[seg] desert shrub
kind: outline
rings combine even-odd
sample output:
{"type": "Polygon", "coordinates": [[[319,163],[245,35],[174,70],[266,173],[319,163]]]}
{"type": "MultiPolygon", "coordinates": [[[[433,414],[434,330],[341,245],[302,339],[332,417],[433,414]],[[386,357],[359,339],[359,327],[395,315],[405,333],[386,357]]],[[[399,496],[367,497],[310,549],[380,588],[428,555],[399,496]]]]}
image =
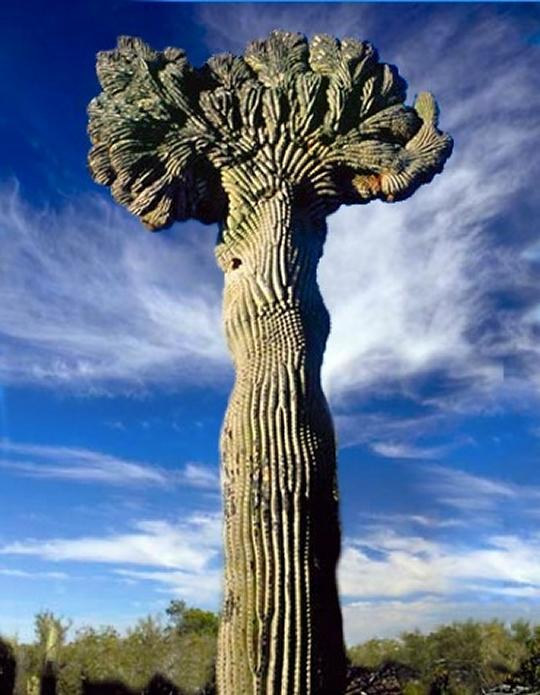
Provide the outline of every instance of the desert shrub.
{"type": "Polygon", "coordinates": [[[154,677],[154,691],[157,687],[156,675],[166,680],[181,692],[194,693],[203,688],[211,678],[216,649],[215,637],[205,632],[185,632],[181,634],[169,629],[160,619],[152,616],[140,621],[123,636],[109,626],[100,630],[88,628],[78,631],[73,639],[64,650],[59,678],[59,695],[78,695],[83,692],[80,683],[83,678],[88,683],[117,680],[140,693],[154,677]]]}
{"type": "Polygon", "coordinates": [[[348,649],[348,656],[352,664],[369,668],[376,668],[385,662],[394,660],[401,661],[403,646],[401,640],[389,639],[371,639],[361,644],[348,649]]]}
{"type": "Polygon", "coordinates": [[[426,635],[416,631],[405,632],[397,639],[373,639],[349,649],[349,656],[353,664],[376,668],[380,667],[385,661],[394,660],[412,667],[420,674],[420,680],[408,685],[411,694],[424,693],[431,695],[474,695],[505,680],[520,669],[534,651],[534,635],[538,637],[537,645],[540,658],[540,628],[533,628],[521,620],[508,627],[499,621],[479,622],[470,620],[440,627],[426,635]]]}

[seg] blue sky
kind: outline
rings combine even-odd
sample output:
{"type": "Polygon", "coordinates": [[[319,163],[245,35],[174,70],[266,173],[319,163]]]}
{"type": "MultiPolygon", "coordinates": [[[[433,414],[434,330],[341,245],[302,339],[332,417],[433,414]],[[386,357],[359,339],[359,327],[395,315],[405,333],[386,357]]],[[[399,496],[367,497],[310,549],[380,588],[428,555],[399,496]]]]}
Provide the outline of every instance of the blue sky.
{"type": "Polygon", "coordinates": [[[417,91],[433,90],[441,106],[441,126],[455,138],[455,150],[443,173],[405,202],[343,208],[329,219],[329,237],[318,277],[333,320],[324,367],[324,381],[338,431],[343,537],[339,575],[348,643],[466,617],[540,620],[540,261],[538,176],[540,18],[534,5],[456,4],[184,4],[116,1],[7,4],[0,10],[2,91],[0,114],[0,439],[0,632],[30,637],[34,612],[47,608],[80,623],[128,625],[144,614],[163,610],[172,597],[215,610],[219,607],[221,561],[218,435],[233,376],[220,325],[221,278],[212,255],[217,230],[191,221],[152,236],[92,182],[86,168],[86,105],[99,90],[94,68],[96,51],[114,47],[117,35],[139,35],[155,47],[182,46],[196,66],[218,51],[242,52],[245,44],[275,28],[372,40],[384,61],[396,64],[409,85],[409,104],[417,91]]]}

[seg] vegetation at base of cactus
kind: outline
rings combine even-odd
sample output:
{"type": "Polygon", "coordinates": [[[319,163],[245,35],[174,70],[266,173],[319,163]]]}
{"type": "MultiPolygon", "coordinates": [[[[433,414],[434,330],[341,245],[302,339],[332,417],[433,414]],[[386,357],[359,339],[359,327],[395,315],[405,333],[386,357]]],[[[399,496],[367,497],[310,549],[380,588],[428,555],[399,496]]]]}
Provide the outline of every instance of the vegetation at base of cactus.
{"type": "MultiPolygon", "coordinates": [[[[496,620],[488,622],[469,621],[440,627],[429,633],[406,632],[393,639],[372,639],[349,649],[346,695],[389,695],[393,693],[404,695],[517,695],[537,695],[540,688],[540,626],[535,627],[524,621],[517,621],[509,627],[496,620]]],[[[57,695],[189,695],[217,695],[213,674],[216,638],[203,630],[179,635],[174,622],[152,616],[120,635],[113,627],[81,628],[59,647],[57,695]],[[154,665],[149,661],[141,668],[146,652],[151,652],[154,665]]],[[[14,656],[18,665],[14,695],[40,695],[40,672],[28,670],[32,660],[27,657],[39,644],[22,644],[13,640],[4,640],[0,645],[0,656],[5,654],[11,670],[14,656]]],[[[174,600],[170,605],[173,616],[179,607],[174,600]]],[[[11,695],[4,683],[1,695],[11,695]]]]}

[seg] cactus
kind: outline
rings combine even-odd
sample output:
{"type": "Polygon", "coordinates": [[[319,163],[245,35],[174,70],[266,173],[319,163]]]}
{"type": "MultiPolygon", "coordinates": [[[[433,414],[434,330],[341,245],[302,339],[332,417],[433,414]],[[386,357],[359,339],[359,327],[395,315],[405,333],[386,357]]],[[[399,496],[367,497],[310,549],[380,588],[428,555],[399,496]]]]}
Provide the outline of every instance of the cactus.
{"type": "Polygon", "coordinates": [[[405,105],[405,84],[394,67],[381,63],[370,43],[316,36],[309,43],[303,35],[273,31],[266,40],[252,42],[241,57],[224,54],[213,56],[199,70],[190,65],[183,50],[171,48],[156,52],[140,39],[121,37],[117,49],[98,54],[97,69],[103,92],[89,105],[90,169],[95,181],[110,186],[113,196],[153,231],[190,218],[220,225],[215,257],[224,274],[223,323],[237,374],[221,435],[222,483],[224,500],[225,584],[217,663],[217,684],[219,695],[339,695],[345,688],[345,661],[341,618],[335,574],[340,548],[334,429],[319,379],[330,322],[315,278],[325,239],[327,216],[342,204],[365,203],[377,198],[390,202],[404,199],[440,171],[452,148],[451,137],[438,131],[438,109],[431,94],[420,94],[413,107],[405,105]]]}
{"type": "MultiPolygon", "coordinates": [[[[39,679],[39,695],[56,695],[57,691],[57,678],[59,651],[64,639],[68,627],[52,614],[47,612],[36,615],[36,628],[37,634],[43,649],[43,653],[41,669],[41,675],[39,679]]],[[[31,678],[27,687],[34,693],[36,690],[36,684],[31,678]]]]}

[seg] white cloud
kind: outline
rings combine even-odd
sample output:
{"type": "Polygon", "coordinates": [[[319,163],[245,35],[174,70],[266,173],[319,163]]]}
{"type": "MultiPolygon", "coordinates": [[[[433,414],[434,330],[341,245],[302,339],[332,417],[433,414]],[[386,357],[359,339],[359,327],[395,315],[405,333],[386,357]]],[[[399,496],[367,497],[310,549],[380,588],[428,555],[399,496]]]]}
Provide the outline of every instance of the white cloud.
{"type": "Polygon", "coordinates": [[[214,230],[192,222],[176,232],[152,236],[136,221],[111,203],[95,198],[83,198],[58,211],[33,209],[22,201],[16,189],[3,187],[0,191],[0,231],[2,235],[2,257],[0,323],[3,341],[0,357],[0,378],[5,383],[67,384],[90,390],[106,387],[127,390],[142,388],[149,383],[197,381],[204,383],[227,375],[227,360],[220,323],[220,278],[213,259],[214,230]]]}
{"type": "Polygon", "coordinates": [[[436,459],[442,457],[451,449],[451,445],[445,446],[434,446],[430,447],[426,446],[423,447],[402,442],[385,442],[377,441],[371,444],[371,447],[374,452],[385,458],[408,459],[436,459]]]}
{"type": "Polygon", "coordinates": [[[219,477],[217,469],[194,462],[188,462],[179,476],[181,481],[190,486],[196,488],[214,490],[219,488],[219,477]]]}
{"type": "Polygon", "coordinates": [[[193,514],[186,520],[175,524],[161,520],[144,520],[136,523],[133,531],[106,536],[85,536],[76,538],[34,539],[13,542],[0,548],[0,554],[30,556],[57,562],[64,561],[102,563],[118,565],[129,564],[160,568],[165,568],[197,573],[204,573],[219,556],[221,544],[221,517],[217,515],[193,514]]]}
{"type": "Polygon", "coordinates": [[[427,592],[446,593],[452,590],[451,578],[442,575],[433,558],[427,559],[412,551],[386,550],[383,559],[373,559],[360,548],[352,545],[346,545],[341,556],[339,574],[339,584],[342,595],[347,598],[400,597],[427,592]]]}
{"type": "Polygon", "coordinates": [[[472,474],[461,470],[431,464],[423,466],[422,471],[423,475],[419,487],[440,503],[458,510],[463,513],[472,512],[492,511],[502,513],[501,504],[509,505],[513,503],[518,505],[522,514],[531,505],[537,506],[540,498],[540,488],[530,485],[523,485],[472,474]]]}
{"type": "Polygon", "coordinates": [[[0,468],[6,469],[15,474],[38,479],[54,479],[69,482],[96,483],[125,486],[142,486],[153,485],[164,486],[181,485],[193,488],[212,490],[219,488],[219,477],[216,469],[196,462],[187,462],[181,470],[166,469],[152,464],[127,460],[104,453],[81,448],[32,444],[0,440],[0,468]]]}
{"type": "MultiPolygon", "coordinates": [[[[397,599],[409,601],[432,596],[442,597],[456,605],[475,600],[485,602],[497,597],[502,601],[529,597],[532,601],[540,597],[540,535],[532,530],[525,532],[514,522],[539,508],[540,488],[476,475],[460,470],[432,464],[417,464],[410,484],[438,511],[435,515],[396,513],[367,513],[359,515],[360,524],[356,536],[345,539],[338,575],[344,599],[381,600],[397,599]],[[456,535],[452,527],[461,527],[462,533],[456,535]]],[[[493,599],[493,616],[497,615],[493,599]]]]}
{"type": "MultiPolygon", "coordinates": [[[[193,513],[186,520],[175,523],[163,520],[143,520],[135,523],[132,531],[126,533],[51,539],[30,539],[14,542],[0,548],[0,556],[25,556],[56,563],[65,562],[93,565],[97,563],[110,567],[111,573],[107,580],[114,578],[132,583],[147,582],[158,591],[190,601],[197,605],[207,605],[214,610],[218,608],[222,573],[221,564],[221,514],[193,513]]],[[[19,570],[0,569],[0,575],[63,579],[65,573],[49,571],[19,574],[19,570]]]]}
{"type": "Polygon", "coordinates": [[[83,483],[89,482],[119,485],[166,485],[172,476],[169,472],[152,465],[123,459],[103,453],[81,448],[58,446],[36,445],[3,440],[0,443],[0,451],[3,455],[0,461],[0,466],[17,474],[35,478],[52,479],[83,483]]]}
{"type": "MultiPolygon", "coordinates": [[[[354,208],[341,209],[330,222],[330,232],[320,274],[321,286],[332,317],[332,331],[324,364],[324,380],[330,395],[335,395],[422,373],[429,368],[449,370],[457,375],[485,380],[496,385],[502,378],[502,369],[495,363],[481,363],[476,374],[471,373],[472,346],[466,337],[467,331],[482,309],[479,294],[488,282],[486,270],[491,268],[488,250],[482,246],[477,232],[458,223],[459,210],[455,220],[437,223],[433,216],[444,216],[444,211],[426,211],[425,217],[419,214],[422,203],[412,199],[401,206],[390,207],[374,203],[370,210],[354,208]]],[[[440,180],[436,184],[450,186],[450,172],[445,172],[446,184],[440,180]]],[[[444,205],[453,206],[452,195],[448,204],[444,195],[444,205]]],[[[454,196],[463,197],[462,189],[454,196]]]]}
{"type": "Polygon", "coordinates": [[[467,522],[458,519],[438,518],[421,514],[392,513],[372,512],[360,512],[356,515],[368,521],[365,526],[378,528],[383,527],[395,528],[397,526],[400,528],[412,526],[416,526],[426,529],[434,529],[449,528],[463,525],[467,522]]]}
{"type": "MultiPolygon", "coordinates": [[[[438,412],[409,417],[398,414],[394,415],[387,409],[379,413],[364,412],[356,413],[345,410],[337,414],[334,419],[338,434],[338,442],[341,448],[346,448],[360,444],[372,446],[374,443],[386,441],[398,442],[403,446],[414,446],[410,441],[435,432],[439,435],[452,430],[452,416],[438,412]]],[[[360,392],[354,402],[358,402],[362,394],[360,392]]],[[[379,395],[384,395],[385,391],[383,386],[379,395]]],[[[349,400],[346,405],[350,405],[349,400]]]]}
{"type": "Polygon", "coordinates": [[[405,536],[386,529],[346,543],[340,564],[339,577],[342,594],[349,598],[404,598],[420,594],[431,595],[449,595],[464,593],[481,595],[485,592],[508,594],[508,583],[530,592],[540,589],[540,536],[520,537],[513,535],[478,538],[474,546],[456,543],[450,544],[426,539],[420,536],[405,536]]]}

